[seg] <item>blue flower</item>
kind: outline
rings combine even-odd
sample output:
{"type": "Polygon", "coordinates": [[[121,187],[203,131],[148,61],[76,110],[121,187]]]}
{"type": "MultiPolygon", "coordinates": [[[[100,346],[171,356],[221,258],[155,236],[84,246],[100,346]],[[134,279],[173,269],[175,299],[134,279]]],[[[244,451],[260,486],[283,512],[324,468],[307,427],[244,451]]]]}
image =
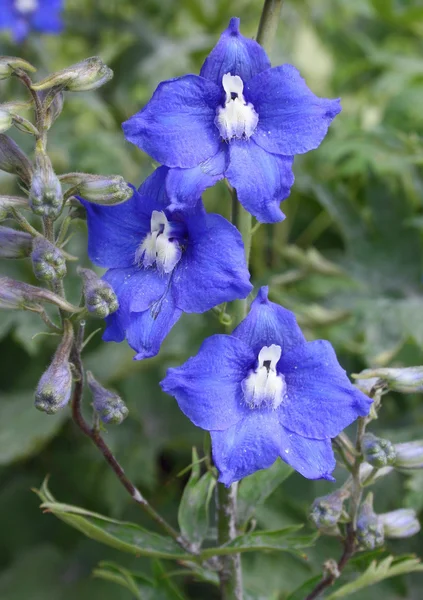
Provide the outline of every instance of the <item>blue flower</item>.
{"type": "Polygon", "coordinates": [[[48,33],[60,33],[63,27],[60,15],[63,5],[63,0],[1,0],[0,15],[0,29],[6,29],[10,30],[16,43],[22,42],[27,36],[31,29],[48,33]]]}
{"type": "Polygon", "coordinates": [[[293,313],[269,301],[267,295],[267,287],[262,287],[252,305],[249,314],[234,331],[232,335],[215,335],[205,340],[197,355],[178,368],[169,369],[166,377],[161,383],[163,390],[175,397],[181,409],[195,425],[211,432],[213,457],[220,474],[219,481],[228,485],[258,470],[270,467],[279,456],[305,477],[312,479],[330,479],[335,463],[331,440],[358,417],[369,414],[371,400],[352,385],[337,360],[330,342],[320,340],[307,342],[297,324],[293,313]]]}
{"type": "Polygon", "coordinates": [[[149,103],[139,112],[122,125],[126,138],[160,162],[172,168],[167,181],[168,194],[174,204],[194,203],[203,190],[225,177],[237,191],[239,200],[247,210],[261,222],[275,222],[283,220],[284,216],[279,207],[281,200],[287,198],[294,181],[292,169],[293,157],[317,148],[325,136],[332,120],[341,110],[339,100],[320,99],[311,92],[297,70],[291,64],[270,68],[270,62],[263,48],[256,42],[239,34],[239,19],[234,17],[203,65],[200,75],[188,75],[163,82],[158,87],[149,103]]]}
{"type": "Polygon", "coordinates": [[[201,201],[190,211],[169,211],[170,202],[165,189],[167,167],[159,167],[142,185],[129,201],[115,206],[99,206],[81,200],[86,209],[89,235],[88,252],[93,263],[109,269],[103,277],[114,289],[119,301],[119,309],[106,319],[107,325],[103,340],[120,342],[126,338],[131,347],[137,351],[136,360],[157,355],[163,340],[182,313],[202,313],[223,302],[246,297],[252,289],[245,260],[242,238],[236,228],[220,215],[206,213],[201,201]]]}

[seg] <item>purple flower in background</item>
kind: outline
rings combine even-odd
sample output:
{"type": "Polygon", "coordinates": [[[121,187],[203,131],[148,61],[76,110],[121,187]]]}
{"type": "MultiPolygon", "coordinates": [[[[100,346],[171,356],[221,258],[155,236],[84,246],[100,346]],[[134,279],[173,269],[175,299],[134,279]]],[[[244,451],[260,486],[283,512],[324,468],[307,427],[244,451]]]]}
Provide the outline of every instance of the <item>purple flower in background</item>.
{"type": "Polygon", "coordinates": [[[160,162],[172,168],[167,179],[167,190],[173,204],[194,203],[203,190],[225,177],[236,190],[241,204],[261,222],[275,222],[283,220],[284,216],[279,207],[280,202],[288,196],[294,181],[292,169],[293,157],[317,148],[325,136],[332,120],[341,110],[339,100],[320,99],[311,92],[295,67],[287,65],[272,68],[264,49],[256,42],[239,34],[239,19],[232,18],[228,27],[204,63],[199,76],[189,75],[162,82],[158,87],[149,103],[139,112],[122,125],[126,138],[160,162]]]}
{"type": "Polygon", "coordinates": [[[165,182],[168,171],[167,167],[159,167],[142,185],[129,201],[115,206],[99,206],[81,200],[87,211],[89,238],[88,250],[90,258],[96,265],[109,268],[103,278],[113,287],[119,302],[119,309],[106,319],[107,325],[103,340],[119,342],[126,338],[131,347],[137,351],[136,359],[148,358],[157,354],[164,339],[183,312],[202,313],[223,302],[246,297],[252,289],[246,264],[242,239],[236,228],[220,215],[206,213],[200,199],[194,209],[169,211],[170,202],[165,189],[165,182]]]}
{"type": "Polygon", "coordinates": [[[330,441],[357,418],[368,414],[371,400],[351,384],[345,372],[340,366],[330,343],[322,340],[307,342],[297,324],[293,313],[269,301],[267,295],[267,287],[262,287],[252,304],[249,314],[234,331],[232,335],[215,335],[205,340],[197,355],[178,368],[169,369],[166,377],[161,383],[163,390],[175,397],[181,409],[195,425],[211,432],[213,457],[220,475],[218,480],[228,485],[261,469],[269,468],[279,456],[305,477],[311,479],[330,478],[336,463],[330,441]]]}
{"type": "Polygon", "coordinates": [[[63,5],[63,0],[1,0],[0,13],[0,29],[9,29],[12,33],[15,42],[20,43],[25,39],[31,29],[47,33],[60,33],[63,27],[60,15],[63,5]]]}

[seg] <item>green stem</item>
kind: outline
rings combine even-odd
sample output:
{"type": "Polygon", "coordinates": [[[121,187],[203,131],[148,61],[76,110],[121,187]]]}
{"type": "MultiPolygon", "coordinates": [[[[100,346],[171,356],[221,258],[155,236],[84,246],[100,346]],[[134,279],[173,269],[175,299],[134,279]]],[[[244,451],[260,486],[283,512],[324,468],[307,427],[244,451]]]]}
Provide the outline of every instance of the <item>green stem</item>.
{"type": "MultiPolygon", "coordinates": [[[[224,545],[237,536],[236,523],[236,512],[237,490],[238,483],[234,483],[228,488],[221,484],[218,485],[218,540],[219,546],[224,545]]],[[[222,561],[222,567],[219,573],[221,597],[221,600],[243,600],[242,572],[240,554],[225,556],[222,561]]]]}
{"type": "Polygon", "coordinates": [[[265,0],[259,25],[257,36],[257,42],[264,47],[267,52],[270,52],[273,44],[277,29],[283,4],[283,0],[265,0]]]}

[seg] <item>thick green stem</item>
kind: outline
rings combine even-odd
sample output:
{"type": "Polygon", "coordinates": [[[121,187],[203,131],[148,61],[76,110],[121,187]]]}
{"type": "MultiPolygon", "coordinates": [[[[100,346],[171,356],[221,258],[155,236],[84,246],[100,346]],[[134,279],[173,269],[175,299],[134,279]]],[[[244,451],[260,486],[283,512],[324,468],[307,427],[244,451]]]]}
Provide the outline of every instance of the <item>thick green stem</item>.
{"type": "MultiPolygon", "coordinates": [[[[237,536],[236,520],[237,482],[227,488],[220,483],[218,487],[218,542],[220,546],[226,543],[237,536]]],[[[239,554],[223,557],[222,564],[222,568],[219,574],[220,582],[221,600],[243,600],[242,572],[241,565],[241,558],[239,554]]]]}
{"type": "MultiPolygon", "coordinates": [[[[252,237],[251,233],[252,227],[252,219],[251,214],[246,211],[238,201],[236,190],[231,189],[232,203],[232,223],[237,227],[241,234],[244,244],[247,265],[249,263],[249,259],[251,247],[251,241],[252,237]]],[[[241,299],[239,300],[235,300],[232,304],[232,309],[231,313],[233,318],[233,326],[236,327],[245,317],[247,313],[247,299],[241,299]]]]}
{"type": "Polygon", "coordinates": [[[267,52],[270,52],[273,44],[274,39],[277,29],[283,4],[283,0],[265,0],[259,25],[257,36],[257,42],[264,47],[267,52]]]}

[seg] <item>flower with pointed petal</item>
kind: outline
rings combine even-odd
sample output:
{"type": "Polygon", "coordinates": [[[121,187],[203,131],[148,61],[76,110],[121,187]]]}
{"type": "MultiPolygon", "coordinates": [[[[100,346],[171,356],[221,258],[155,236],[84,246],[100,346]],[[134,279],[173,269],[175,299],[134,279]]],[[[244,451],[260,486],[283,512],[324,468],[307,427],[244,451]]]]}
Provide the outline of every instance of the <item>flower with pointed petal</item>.
{"type": "Polygon", "coordinates": [[[136,359],[148,358],[157,354],[163,340],[183,313],[202,313],[221,303],[247,297],[252,288],[246,264],[242,239],[236,228],[220,215],[207,214],[200,199],[194,209],[170,211],[165,185],[168,169],[160,166],[142,185],[127,202],[114,206],[99,206],[81,200],[86,209],[89,234],[88,251],[92,262],[109,269],[103,277],[113,287],[119,302],[119,309],[106,318],[107,326],[102,339],[119,342],[126,338],[131,347],[137,352],[136,359]]]}
{"type": "Polygon", "coordinates": [[[288,197],[294,181],[292,167],[294,155],[305,153],[318,147],[324,138],[332,120],[341,110],[339,100],[320,99],[311,92],[295,67],[287,65],[272,68],[264,49],[256,42],[241,35],[239,31],[239,18],[232,18],[217,44],[205,61],[199,75],[189,75],[162,82],[147,105],[122,125],[126,138],[160,162],[172,168],[167,179],[167,190],[174,205],[193,204],[205,189],[225,177],[236,190],[241,204],[261,222],[277,222],[285,218],[279,207],[280,202],[288,197]]]}
{"type": "Polygon", "coordinates": [[[305,477],[312,479],[329,478],[336,464],[330,440],[359,417],[367,415],[370,409],[371,400],[352,385],[338,361],[331,345],[326,341],[307,342],[297,324],[293,313],[269,301],[267,287],[262,287],[252,305],[249,313],[231,335],[215,335],[205,340],[198,354],[179,367],[170,369],[161,384],[164,391],[175,397],[181,409],[195,425],[211,432],[214,461],[219,471],[219,481],[228,485],[258,470],[270,467],[279,456],[305,477]]]}

